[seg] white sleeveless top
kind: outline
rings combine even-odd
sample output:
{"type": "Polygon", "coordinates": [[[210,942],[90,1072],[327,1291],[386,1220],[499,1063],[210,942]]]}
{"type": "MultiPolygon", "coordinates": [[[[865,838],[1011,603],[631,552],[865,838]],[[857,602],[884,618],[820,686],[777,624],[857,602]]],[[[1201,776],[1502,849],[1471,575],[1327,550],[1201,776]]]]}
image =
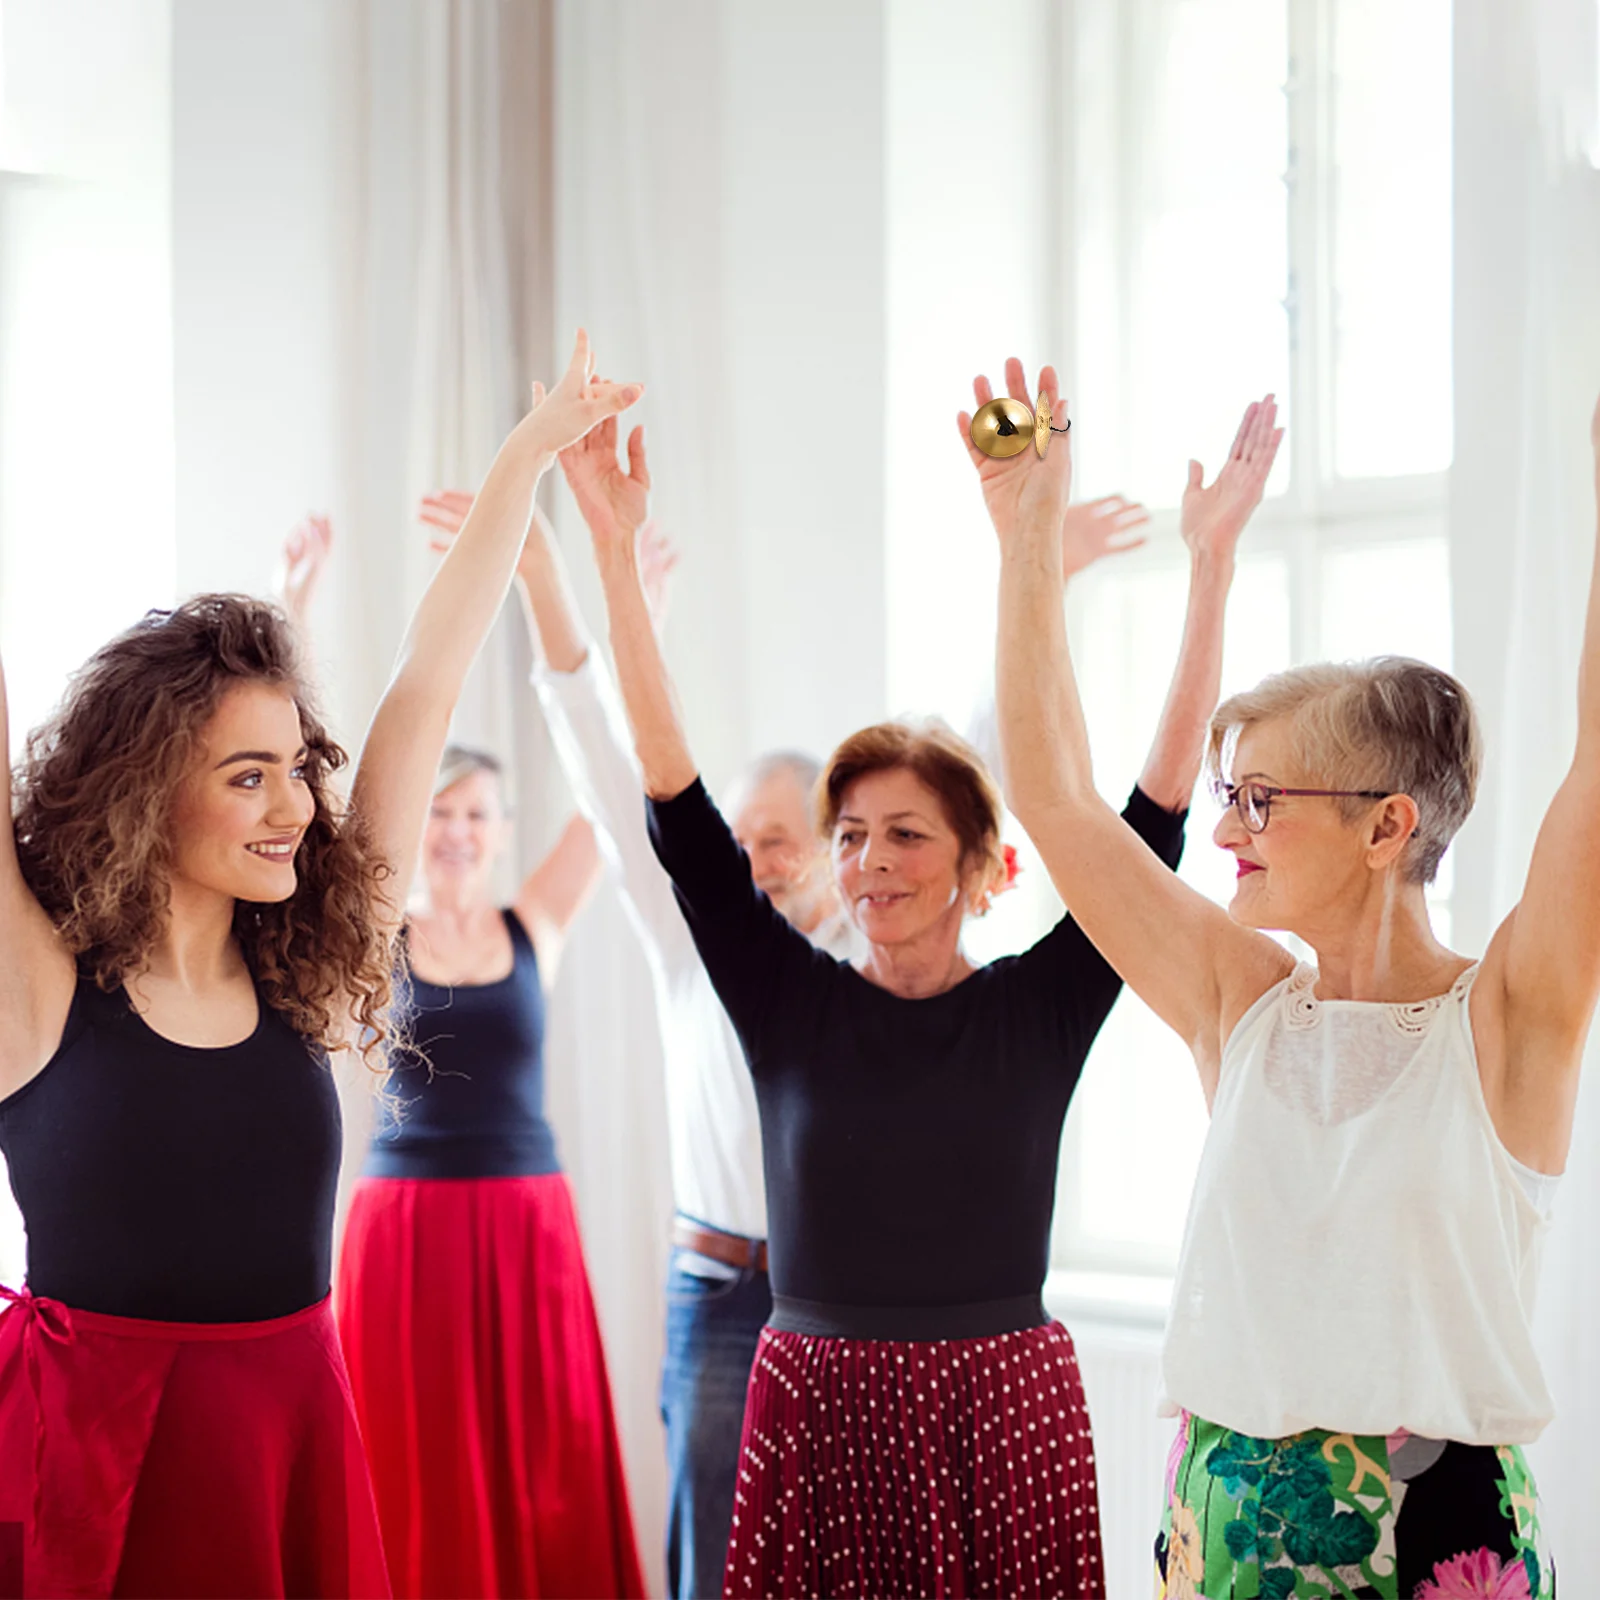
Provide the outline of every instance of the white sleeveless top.
{"type": "Polygon", "coordinates": [[[1379,1436],[1400,1431],[1488,1446],[1533,1441],[1554,1412],[1529,1330],[1545,1220],[1496,1134],[1481,1089],[1467,1011],[1474,966],[1443,996],[1412,1004],[1319,1001],[1314,969],[1303,965],[1253,1005],[1229,1038],[1186,1227],[1163,1354],[1163,1410],[1179,1408],[1252,1437],[1276,1438],[1310,1428],[1379,1436]]]}

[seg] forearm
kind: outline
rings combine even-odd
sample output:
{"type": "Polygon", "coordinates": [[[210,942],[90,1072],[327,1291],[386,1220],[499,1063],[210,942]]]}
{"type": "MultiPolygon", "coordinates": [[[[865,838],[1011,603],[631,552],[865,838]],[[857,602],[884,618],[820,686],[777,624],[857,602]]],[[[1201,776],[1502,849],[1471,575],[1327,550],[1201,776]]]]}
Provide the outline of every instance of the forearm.
{"type": "Polygon", "coordinates": [[[1591,558],[1590,586],[1579,671],[1577,756],[1580,761],[1600,768],[1600,466],[1597,466],[1595,488],[1597,511],[1595,551],[1591,558]]]}
{"type": "Polygon", "coordinates": [[[1002,755],[1012,805],[1025,826],[1043,808],[1093,800],[1094,788],[1087,732],[1070,658],[1064,617],[1060,552],[1053,528],[1017,533],[1002,549],[996,667],[996,703],[1002,755]]]}
{"type": "Polygon", "coordinates": [[[1209,722],[1220,695],[1226,608],[1234,571],[1232,559],[1200,556],[1192,562],[1188,604],[1178,659],[1155,736],[1139,781],[1145,793],[1168,811],[1181,811],[1188,806],[1199,774],[1209,722]]]}
{"type": "Polygon", "coordinates": [[[661,649],[642,587],[632,539],[597,549],[619,687],[632,732],[646,794],[655,799],[671,798],[688,789],[698,774],[687,744],[661,649]]]}
{"type": "Polygon", "coordinates": [[[458,535],[420,601],[400,650],[395,677],[422,685],[425,699],[453,707],[469,669],[502,606],[526,532],[536,485],[555,457],[540,441],[534,412],[529,414],[502,445],[458,535]]]}
{"type": "Polygon", "coordinates": [[[590,645],[570,589],[564,564],[545,519],[536,512],[518,570],[518,594],[535,650],[556,673],[575,673],[587,657],[590,645]]]}

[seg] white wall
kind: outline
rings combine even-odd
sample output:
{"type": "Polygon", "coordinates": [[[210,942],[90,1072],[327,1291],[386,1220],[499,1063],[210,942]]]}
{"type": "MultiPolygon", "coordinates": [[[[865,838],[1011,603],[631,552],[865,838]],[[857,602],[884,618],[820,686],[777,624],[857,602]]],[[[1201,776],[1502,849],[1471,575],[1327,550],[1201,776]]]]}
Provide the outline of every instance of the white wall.
{"type": "Polygon", "coordinates": [[[1029,0],[1007,9],[1005,25],[961,0],[889,0],[886,9],[886,420],[886,586],[888,710],[943,714],[961,730],[977,684],[992,679],[997,554],[973,473],[955,425],[957,410],[973,408],[971,378],[981,371],[1001,385],[1004,358],[1019,355],[1033,374],[1045,359],[1064,360],[1059,344],[1066,323],[1052,302],[1064,273],[1052,242],[1057,207],[1052,192],[1050,95],[1055,23],[1051,7],[1029,0]]]}
{"type": "MultiPolygon", "coordinates": [[[[6,653],[11,752],[56,703],[67,675],[98,645],[150,607],[170,603],[173,591],[168,0],[7,0],[0,8],[0,495],[0,633],[6,653]]],[[[0,1165],[0,1282],[16,1284],[23,1266],[23,1236],[0,1165]]]]}
{"type": "MultiPolygon", "coordinates": [[[[267,8],[250,0],[174,0],[172,35],[173,112],[172,187],[174,405],[177,463],[177,575],[180,590],[269,590],[284,534],[308,510],[329,511],[348,547],[352,492],[344,408],[349,337],[344,281],[350,248],[346,217],[355,192],[353,32],[360,9],[348,0],[283,0],[267,8]]],[[[397,638],[397,625],[377,608],[356,602],[351,561],[338,559],[319,616],[319,641],[340,670],[332,676],[347,738],[362,721],[375,695],[384,639],[397,638]],[[347,654],[338,648],[348,607],[360,615],[363,648],[347,654]]],[[[359,567],[360,584],[385,586],[385,570],[367,562],[359,567]]]]}
{"type": "Polygon", "coordinates": [[[0,628],[7,643],[12,745],[54,705],[65,677],[105,637],[172,596],[171,396],[167,0],[66,0],[52,8],[10,0],[0,11],[4,114],[0,134],[0,332],[5,356],[0,375],[0,628]]]}

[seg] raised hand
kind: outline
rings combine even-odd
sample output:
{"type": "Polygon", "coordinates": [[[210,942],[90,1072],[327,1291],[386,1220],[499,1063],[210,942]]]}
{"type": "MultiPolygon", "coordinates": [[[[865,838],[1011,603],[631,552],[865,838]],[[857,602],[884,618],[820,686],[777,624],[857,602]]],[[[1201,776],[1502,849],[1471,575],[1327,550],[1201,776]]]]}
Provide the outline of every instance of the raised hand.
{"type": "Polygon", "coordinates": [[[642,427],[634,427],[627,440],[627,465],[624,470],[617,455],[618,429],[614,418],[609,418],[573,446],[560,454],[560,463],[577,504],[597,543],[631,540],[647,519],[650,482],[642,427]]]}
{"type": "Polygon", "coordinates": [[[671,595],[671,575],[678,563],[680,553],[652,517],[640,524],[636,537],[641,582],[654,625],[659,633],[665,622],[671,595]]]}
{"type": "MultiPolygon", "coordinates": [[[[971,444],[970,433],[971,415],[963,410],[957,418],[964,447],[977,470],[985,504],[997,532],[1004,541],[1024,525],[1042,521],[1053,529],[1060,528],[1068,508],[1072,471],[1070,434],[1053,435],[1044,460],[1030,448],[1008,459],[989,458],[971,444]]],[[[1023,367],[1019,359],[1010,358],[1004,366],[1008,394],[1033,408],[1034,396],[1028,392],[1023,367]]],[[[1042,368],[1038,385],[1048,399],[1054,419],[1065,426],[1057,376],[1052,366],[1042,368]]],[[[974,396],[979,407],[994,397],[988,378],[981,375],[974,380],[974,396]]]]}
{"type": "Polygon", "coordinates": [[[1062,549],[1064,577],[1069,578],[1106,556],[1125,553],[1146,544],[1146,539],[1133,533],[1150,522],[1150,513],[1142,504],[1130,501],[1119,494],[1068,506],[1062,520],[1062,549]]]}
{"type": "MultiPolygon", "coordinates": [[[[455,540],[473,502],[473,495],[467,491],[449,490],[425,496],[419,504],[418,519],[433,531],[429,540],[429,549],[440,554],[447,552],[455,540]]],[[[540,573],[540,555],[536,542],[541,537],[554,549],[556,536],[542,510],[535,504],[530,520],[528,533],[518,559],[517,574],[526,584],[534,581],[540,573]]]]}
{"type": "Polygon", "coordinates": [[[429,542],[430,549],[442,554],[449,549],[460,529],[475,498],[469,491],[448,490],[424,496],[419,506],[418,517],[421,522],[435,531],[429,542]]]}
{"type": "Polygon", "coordinates": [[[311,514],[300,520],[286,537],[282,551],[278,589],[284,608],[296,626],[303,629],[308,617],[310,605],[331,551],[332,536],[331,523],[325,515],[311,514]]]}
{"type": "Polygon", "coordinates": [[[634,404],[644,392],[642,383],[619,384],[594,377],[592,356],[586,331],[578,330],[573,355],[562,378],[546,396],[539,385],[534,386],[534,407],[522,424],[536,437],[540,447],[553,453],[562,451],[582,439],[589,431],[634,404]]]}
{"type": "Polygon", "coordinates": [[[1192,555],[1232,557],[1240,534],[1261,501],[1284,431],[1276,425],[1277,408],[1273,394],[1247,407],[1225,464],[1209,487],[1203,483],[1203,468],[1198,461],[1190,460],[1188,481],[1181,502],[1180,532],[1192,555]]]}

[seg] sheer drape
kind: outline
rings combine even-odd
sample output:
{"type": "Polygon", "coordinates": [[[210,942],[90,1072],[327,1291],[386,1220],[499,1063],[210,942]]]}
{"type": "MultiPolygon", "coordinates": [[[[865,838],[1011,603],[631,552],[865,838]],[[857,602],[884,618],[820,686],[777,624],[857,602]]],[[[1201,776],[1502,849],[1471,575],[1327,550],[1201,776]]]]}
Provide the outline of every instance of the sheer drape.
{"type": "MultiPolygon", "coordinates": [[[[350,282],[352,535],[362,546],[350,556],[374,572],[363,638],[397,631],[431,567],[414,515],[416,496],[434,487],[476,485],[501,438],[525,406],[529,380],[553,381],[579,321],[589,325],[608,374],[635,371],[617,319],[583,281],[555,306],[555,6],[539,0],[363,0],[352,39],[360,175],[350,282]]],[[[669,1192],[657,1037],[649,980],[635,936],[607,885],[575,927],[551,1002],[547,1076],[551,1115],[574,1186],[606,1344],[642,1554],[658,1588],[665,1471],[656,1401],[669,1192]]],[[[470,678],[452,734],[508,757],[515,776],[520,871],[534,866],[573,808],[526,679],[531,655],[516,608],[509,605],[470,678]]],[[[366,1116],[365,1095],[351,1095],[346,1177],[358,1166],[366,1116]]],[[[613,89],[596,80],[591,91],[608,104],[613,89]]],[[[552,505],[566,492],[550,484],[552,505]]]]}

